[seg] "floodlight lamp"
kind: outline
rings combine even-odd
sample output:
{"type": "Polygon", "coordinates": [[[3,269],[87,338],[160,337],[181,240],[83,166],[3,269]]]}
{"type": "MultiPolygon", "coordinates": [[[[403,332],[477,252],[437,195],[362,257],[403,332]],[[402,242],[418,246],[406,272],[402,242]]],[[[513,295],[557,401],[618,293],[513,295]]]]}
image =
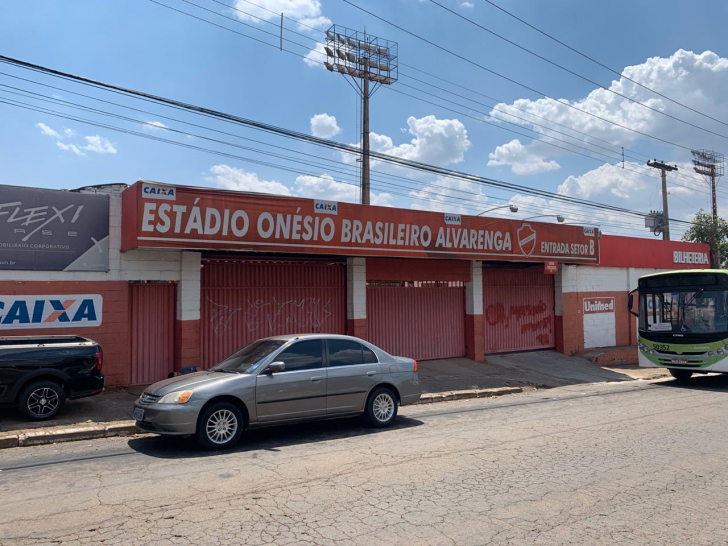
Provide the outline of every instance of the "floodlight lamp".
{"type": "Polygon", "coordinates": [[[334,70],[334,65],[330,63],[325,61],[324,64],[327,69],[327,70],[332,71],[334,70]]]}
{"type": "Polygon", "coordinates": [[[509,208],[509,210],[513,213],[519,212],[518,211],[518,206],[514,205],[510,205],[509,208]]]}
{"type": "Polygon", "coordinates": [[[346,55],[344,51],[340,49],[336,49],[336,52],[339,58],[343,60],[347,59],[346,58],[346,55]]]}
{"type": "Polygon", "coordinates": [[[356,47],[356,42],[353,38],[349,37],[347,40],[348,45],[351,47],[356,47]]]}
{"type": "Polygon", "coordinates": [[[348,61],[353,63],[356,62],[356,57],[353,53],[349,52],[346,55],[348,61]]]}
{"type": "Polygon", "coordinates": [[[344,44],[346,44],[346,40],[345,39],[341,34],[337,34],[338,39],[339,43],[344,44]]]}
{"type": "Polygon", "coordinates": [[[560,215],[557,215],[556,218],[558,223],[563,223],[565,220],[564,216],[560,215]]]}
{"type": "Polygon", "coordinates": [[[377,48],[377,53],[381,55],[387,55],[388,53],[388,48],[386,47],[381,46],[377,48]]]}
{"type": "Polygon", "coordinates": [[[327,46],[324,47],[327,56],[332,57],[334,57],[334,53],[332,49],[327,46]]]}
{"type": "Polygon", "coordinates": [[[325,33],[326,35],[328,40],[333,41],[335,40],[335,38],[334,34],[330,31],[327,30],[325,33]]]}
{"type": "Polygon", "coordinates": [[[390,69],[389,64],[387,63],[380,63],[378,67],[379,67],[380,70],[385,71],[389,71],[390,69]]]}

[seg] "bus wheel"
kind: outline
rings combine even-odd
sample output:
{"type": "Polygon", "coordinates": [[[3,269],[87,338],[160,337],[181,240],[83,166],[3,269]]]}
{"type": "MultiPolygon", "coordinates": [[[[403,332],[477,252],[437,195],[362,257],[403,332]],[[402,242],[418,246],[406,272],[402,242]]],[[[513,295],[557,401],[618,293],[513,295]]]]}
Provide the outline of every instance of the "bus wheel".
{"type": "Polygon", "coordinates": [[[669,372],[677,382],[685,382],[690,379],[694,372],[690,370],[678,369],[670,369],[669,372]]]}

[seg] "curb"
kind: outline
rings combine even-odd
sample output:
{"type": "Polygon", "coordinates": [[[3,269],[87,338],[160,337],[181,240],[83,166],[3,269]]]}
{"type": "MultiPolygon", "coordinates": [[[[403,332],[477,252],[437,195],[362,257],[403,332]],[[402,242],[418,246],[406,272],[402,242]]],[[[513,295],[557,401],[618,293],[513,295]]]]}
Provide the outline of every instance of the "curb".
{"type": "MultiPolygon", "coordinates": [[[[136,428],[134,421],[117,421],[106,424],[93,424],[32,430],[26,430],[8,434],[0,434],[0,449],[34,446],[65,442],[87,440],[121,436],[127,436],[143,433],[136,428]]],[[[522,387],[503,387],[490,389],[479,389],[423,394],[417,404],[426,404],[468,399],[493,397],[520,393],[524,392],[522,387]]]]}
{"type": "Polygon", "coordinates": [[[8,434],[0,434],[0,449],[33,446],[64,442],[86,440],[131,435],[139,433],[133,421],[117,421],[106,425],[102,424],[80,425],[47,429],[26,430],[8,434]]]}
{"type": "Polygon", "coordinates": [[[523,387],[500,387],[502,388],[482,389],[477,389],[445,392],[439,393],[427,393],[422,395],[420,399],[416,404],[425,404],[477,398],[484,398],[500,396],[512,394],[523,393],[523,387]]]}

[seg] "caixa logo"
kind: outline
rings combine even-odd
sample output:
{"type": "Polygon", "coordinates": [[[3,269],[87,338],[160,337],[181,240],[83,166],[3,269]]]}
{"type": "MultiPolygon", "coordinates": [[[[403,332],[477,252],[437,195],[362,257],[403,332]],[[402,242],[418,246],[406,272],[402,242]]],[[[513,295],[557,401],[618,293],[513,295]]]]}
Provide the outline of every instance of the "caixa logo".
{"type": "Polygon", "coordinates": [[[176,188],[174,187],[154,186],[156,185],[143,184],[142,189],[143,197],[148,198],[154,199],[169,200],[176,200],[176,188]]]}
{"type": "Polygon", "coordinates": [[[457,214],[453,214],[445,213],[444,216],[444,220],[445,224],[452,225],[461,225],[461,215],[457,214]]]}
{"type": "Polygon", "coordinates": [[[82,295],[0,296],[0,333],[4,330],[19,329],[72,328],[85,327],[96,327],[102,325],[102,313],[103,297],[97,294],[91,295],[82,295]]]}
{"type": "Polygon", "coordinates": [[[329,201],[315,200],[314,205],[315,212],[327,214],[338,215],[338,203],[329,201]]]}

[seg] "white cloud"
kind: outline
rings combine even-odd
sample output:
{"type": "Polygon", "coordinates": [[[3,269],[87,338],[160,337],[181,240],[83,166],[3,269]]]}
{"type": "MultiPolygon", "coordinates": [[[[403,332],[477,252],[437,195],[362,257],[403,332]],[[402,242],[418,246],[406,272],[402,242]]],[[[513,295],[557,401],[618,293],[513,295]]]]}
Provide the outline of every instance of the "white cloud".
{"type": "MultiPolygon", "coordinates": [[[[539,115],[623,147],[646,137],[607,122],[613,122],[672,141],[687,143],[695,140],[712,145],[717,138],[627,100],[599,87],[592,91],[583,99],[559,102],[549,99],[518,99],[512,105],[526,112],[520,112],[503,103],[498,104],[490,113],[495,117],[523,125],[531,126],[529,122],[520,121],[501,113],[506,111],[540,124],[545,121],[528,115],[539,115]],[[591,113],[609,121],[597,119],[591,113]]],[[[676,100],[719,119],[728,119],[728,100],[723,90],[728,88],[728,60],[709,51],[699,54],[679,49],[670,58],[653,57],[638,65],[626,67],[622,72],[628,77],[676,100]]],[[[621,76],[610,84],[609,89],[630,97],[655,109],[667,112],[700,125],[707,125],[707,121],[637,85],[621,76]]],[[[534,130],[543,134],[543,128],[532,126],[534,130]]]]}
{"type": "Polygon", "coordinates": [[[243,0],[235,0],[233,13],[242,20],[257,23],[262,19],[266,21],[278,20],[282,12],[285,17],[298,20],[303,24],[297,27],[302,31],[311,31],[306,25],[318,28],[329,26],[332,22],[322,14],[321,4],[319,0],[256,0],[255,4],[250,3],[243,0]]]}
{"type": "MultiPolygon", "coordinates": [[[[318,176],[302,175],[297,177],[292,189],[278,181],[261,180],[256,173],[250,172],[224,164],[212,166],[209,171],[215,176],[207,178],[207,182],[223,188],[238,191],[252,192],[323,199],[344,202],[359,202],[358,184],[346,183],[335,180],[332,176],[325,174],[318,176]]],[[[371,192],[371,205],[390,206],[392,198],[391,194],[371,192]]]]}
{"type": "Polygon", "coordinates": [[[313,136],[328,139],[340,133],[341,129],[338,125],[335,117],[324,113],[314,115],[310,120],[311,132],[313,136]]]}
{"type": "Polygon", "coordinates": [[[56,141],[56,143],[57,147],[63,150],[70,151],[74,152],[76,155],[81,156],[85,156],[86,154],[80,151],[80,150],[77,145],[71,144],[67,144],[60,141],[56,141]]]}
{"type": "Polygon", "coordinates": [[[308,54],[302,59],[308,66],[324,68],[323,63],[326,57],[323,43],[318,43],[314,49],[310,50],[308,54]]]}
{"type": "Polygon", "coordinates": [[[544,156],[534,151],[533,145],[524,146],[519,139],[515,139],[505,144],[498,146],[495,151],[489,154],[488,166],[510,166],[513,173],[519,175],[530,175],[559,169],[561,167],[556,161],[550,160],[548,161],[544,160],[544,156]]]}
{"type": "Polygon", "coordinates": [[[291,195],[290,189],[286,186],[276,181],[271,181],[261,180],[257,174],[223,164],[212,166],[210,171],[215,177],[207,180],[223,188],[238,191],[265,193],[279,195],[291,195]]]}
{"type": "Polygon", "coordinates": [[[439,176],[434,182],[424,183],[422,190],[412,191],[408,194],[414,199],[411,209],[466,214],[475,214],[488,208],[489,197],[483,192],[484,186],[480,184],[460,179],[439,176]]]}
{"type": "Polygon", "coordinates": [[[60,134],[47,125],[43,123],[36,123],[36,127],[40,128],[42,135],[49,136],[56,139],[60,139],[62,138],[60,134]]]}
{"type": "Polygon", "coordinates": [[[88,144],[81,147],[81,149],[101,154],[115,154],[118,152],[107,138],[97,135],[92,136],[85,136],[84,138],[88,144]]]}
{"type": "Polygon", "coordinates": [[[151,131],[154,131],[167,128],[167,126],[163,123],[159,121],[149,121],[144,123],[144,129],[151,131]]]}
{"type": "MultiPolygon", "coordinates": [[[[440,166],[462,162],[466,153],[471,146],[465,126],[458,119],[439,119],[432,115],[419,118],[409,117],[407,121],[408,131],[413,137],[410,142],[396,145],[391,137],[375,133],[370,133],[370,147],[374,151],[408,160],[422,162],[440,166]]],[[[352,154],[345,153],[341,155],[347,163],[353,163],[355,159],[352,154]]],[[[382,162],[373,161],[372,165],[382,162]]]]}
{"type": "Polygon", "coordinates": [[[40,128],[42,134],[55,139],[58,148],[65,151],[70,151],[79,156],[83,156],[87,155],[81,150],[102,154],[116,154],[117,151],[108,139],[99,135],[89,136],[85,136],[86,145],[81,146],[67,142],[62,142],[66,139],[76,136],[77,132],[69,128],[65,128],[62,132],[62,134],[43,123],[37,123],[36,127],[40,128]]]}
{"type": "Polygon", "coordinates": [[[474,3],[466,1],[465,2],[461,2],[460,5],[461,8],[467,8],[469,9],[474,7],[474,3]]]}
{"type": "MultiPolygon", "coordinates": [[[[320,176],[301,175],[297,177],[295,183],[295,189],[297,194],[303,197],[316,198],[335,201],[350,202],[354,203],[359,202],[359,189],[358,185],[351,183],[345,183],[337,181],[327,173],[320,176]]],[[[372,205],[385,206],[390,206],[392,197],[389,193],[382,193],[370,192],[370,202],[372,205]]]]}

